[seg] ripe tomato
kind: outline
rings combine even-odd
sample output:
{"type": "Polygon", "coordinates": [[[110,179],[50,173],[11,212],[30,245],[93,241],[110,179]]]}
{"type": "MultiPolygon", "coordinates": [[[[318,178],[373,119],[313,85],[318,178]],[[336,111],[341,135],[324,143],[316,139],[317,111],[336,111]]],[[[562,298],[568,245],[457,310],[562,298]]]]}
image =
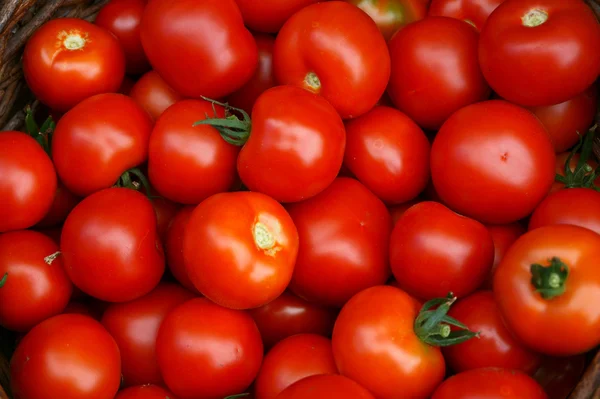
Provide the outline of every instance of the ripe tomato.
{"type": "Polygon", "coordinates": [[[421,202],[419,198],[416,198],[416,199],[399,204],[392,206],[388,208],[392,218],[393,225],[395,225],[400,218],[404,213],[407,210],[414,205],[415,205],[420,202],[421,202]]]}
{"type": "Polygon", "coordinates": [[[402,203],[413,199],[423,191],[429,180],[429,161],[430,143],[424,133],[415,122],[401,112],[389,107],[377,106],[366,114],[348,122],[346,126],[347,137],[344,164],[352,173],[360,181],[384,202],[393,204],[402,203]]]}
{"type": "Polygon", "coordinates": [[[544,354],[566,356],[582,353],[600,344],[600,308],[588,305],[600,302],[600,270],[596,265],[600,255],[600,236],[592,231],[581,227],[568,225],[553,225],[538,228],[523,235],[512,245],[496,270],[493,287],[496,300],[507,326],[517,338],[532,349],[544,354]],[[548,331],[552,334],[540,334],[540,331],[548,331]]]}
{"type": "Polygon", "coordinates": [[[492,238],[485,226],[475,220],[457,214],[440,203],[425,201],[413,206],[405,212],[396,224],[390,237],[390,260],[392,272],[400,287],[410,294],[421,299],[429,299],[445,296],[450,291],[460,298],[478,289],[488,275],[494,259],[494,246],[492,238]]]}
{"type": "Polygon", "coordinates": [[[356,7],[343,1],[329,1],[311,5],[294,14],[283,26],[276,39],[273,60],[276,80],[283,84],[291,84],[321,95],[329,101],[344,119],[360,116],[375,106],[384,92],[390,76],[390,59],[386,43],[373,20],[367,15],[356,7]]]}
{"type": "Polygon", "coordinates": [[[273,300],[283,293],[291,279],[298,251],[298,232],[290,216],[282,206],[271,198],[263,194],[254,192],[234,192],[218,194],[210,197],[198,205],[189,218],[184,235],[184,260],[189,277],[199,292],[216,303],[229,308],[246,309],[262,306],[273,300]]]}
{"type": "Polygon", "coordinates": [[[95,24],[106,29],[114,34],[118,39],[124,51],[125,55],[126,72],[130,74],[138,74],[146,72],[151,68],[142,46],[140,36],[140,27],[143,13],[146,6],[147,0],[112,0],[101,8],[95,20],[95,24]]]}
{"type": "Polygon", "coordinates": [[[143,108],[148,112],[153,120],[157,120],[164,111],[170,106],[179,101],[185,99],[165,82],[156,71],[149,71],[140,78],[134,85],[131,90],[129,95],[143,108]]]}
{"type": "Polygon", "coordinates": [[[119,350],[114,340],[101,324],[90,317],[77,314],[64,314],[50,318],[34,327],[20,342],[11,360],[10,369],[11,385],[14,396],[20,399],[42,399],[52,397],[67,399],[93,398],[98,399],[113,399],[119,388],[121,373],[121,368],[119,350]]]}
{"type": "Polygon", "coordinates": [[[477,49],[478,35],[475,29],[461,21],[446,17],[430,17],[411,24],[397,32],[389,42],[391,61],[391,75],[388,90],[392,101],[399,110],[404,112],[423,128],[437,130],[454,112],[467,105],[487,99],[491,92],[482,75],[477,58],[477,49]]]}
{"type": "Polygon", "coordinates": [[[71,211],[82,199],[69,191],[60,180],[57,183],[57,187],[52,204],[50,208],[42,220],[37,223],[35,227],[42,228],[53,227],[62,224],[71,211]]]}
{"type": "Polygon", "coordinates": [[[345,399],[349,398],[356,399],[376,399],[371,393],[354,381],[343,376],[328,374],[330,375],[315,375],[303,379],[290,386],[277,396],[277,399],[301,399],[312,398],[345,399]]]}
{"type": "Polygon", "coordinates": [[[498,225],[486,225],[494,243],[494,259],[491,271],[488,276],[488,277],[484,283],[484,287],[490,289],[492,288],[493,274],[498,265],[511,245],[522,235],[528,230],[525,227],[519,223],[510,223],[512,224],[498,225]]]}
{"type": "Polygon", "coordinates": [[[504,0],[432,0],[428,12],[428,16],[441,16],[450,17],[462,20],[476,27],[478,31],[481,31],[488,17],[504,0]]]}
{"type": "Polygon", "coordinates": [[[586,90],[596,79],[600,71],[600,53],[594,50],[600,48],[600,26],[593,11],[582,1],[546,0],[505,0],[490,16],[482,30],[479,45],[479,60],[485,77],[494,91],[503,98],[514,103],[529,106],[553,105],[569,100],[586,90]]]}
{"type": "Polygon", "coordinates": [[[504,101],[492,100],[467,106],[453,114],[438,132],[432,145],[431,158],[431,173],[436,192],[449,207],[460,213],[486,223],[502,224],[511,223],[527,216],[548,193],[555,177],[555,156],[550,138],[539,120],[528,111],[504,101]]]}
{"type": "Polygon", "coordinates": [[[39,222],[49,211],[53,203],[57,188],[57,177],[51,160],[36,140],[24,133],[15,131],[5,131],[0,133],[0,193],[2,204],[0,208],[0,233],[8,231],[28,228],[39,222]]]}
{"type": "MultiPolygon", "coordinates": [[[[163,243],[166,241],[167,231],[171,221],[178,212],[180,207],[180,205],[169,200],[163,197],[158,196],[158,197],[150,199],[156,215],[157,221],[157,231],[161,241],[163,243]]],[[[151,188],[151,193],[156,196],[156,191],[151,188]]]]}
{"type": "Polygon", "coordinates": [[[124,172],[145,162],[148,156],[148,144],[152,127],[152,123],[147,113],[130,98],[121,94],[110,93],[98,95],[88,98],[75,106],[60,119],[53,134],[52,147],[52,157],[58,174],[67,189],[79,196],[86,196],[103,189],[113,186],[124,172]]]}
{"type": "Polygon", "coordinates": [[[88,303],[77,301],[72,301],[67,304],[66,308],[61,312],[64,314],[79,314],[91,317],[98,321],[100,321],[102,317],[102,312],[100,312],[98,308],[93,306],[88,303]]]}
{"type": "Polygon", "coordinates": [[[251,29],[258,32],[274,33],[278,32],[285,22],[294,14],[301,9],[320,0],[288,0],[284,1],[276,0],[235,0],[242,13],[245,24],[251,29]]]}
{"type": "MultiPolygon", "coordinates": [[[[573,154],[569,163],[569,168],[570,172],[566,177],[565,168],[571,152],[564,152],[556,156],[555,173],[560,176],[564,177],[571,187],[580,187],[583,180],[589,180],[592,171],[596,169],[599,165],[592,159],[588,159],[582,166],[589,169],[590,172],[584,171],[584,176],[581,176],[581,173],[577,173],[577,168],[580,158],[580,153],[573,154]]],[[[565,188],[565,183],[556,180],[553,184],[550,193],[556,192],[565,188]]],[[[594,183],[596,186],[600,186],[600,176],[595,178],[594,183]]]]}
{"type": "Polygon", "coordinates": [[[203,298],[197,298],[180,305],[169,313],[161,325],[156,342],[156,350],[159,367],[167,387],[176,395],[182,399],[219,398],[242,392],[250,385],[258,373],[263,357],[263,348],[259,332],[251,317],[243,311],[228,309],[215,304],[203,298]]]}
{"type": "Polygon", "coordinates": [[[84,292],[103,301],[116,302],[125,302],[141,297],[155,288],[162,276],[164,269],[164,258],[156,227],[156,217],[150,201],[142,193],[126,188],[110,188],[98,192],[86,198],[75,207],[64,223],[61,239],[61,249],[66,271],[73,283],[84,292]]]}
{"type": "Polygon", "coordinates": [[[198,97],[202,95],[213,98],[220,98],[232,93],[244,85],[252,76],[257,66],[258,56],[256,44],[250,32],[244,27],[241,13],[234,0],[219,0],[191,1],[153,0],[146,6],[141,25],[141,39],[146,54],[152,66],[171,87],[186,97],[198,97]]]}
{"type": "Polygon", "coordinates": [[[83,100],[93,95],[119,91],[125,72],[125,58],[121,47],[116,37],[106,30],[81,19],[75,18],[59,18],[50,20],[41,26],[30,38],[26,44],[22,60],[24,76],[30,89],[41,102],[57,112],[65,112],[83,100]]]}
{"type": "Polygon", "coordinates": [[[544,389],[548,393],[549,399],[567,399],[569,395],[580,381],[586,366],[586,355],[578,355],[565,358],[563,357],[556,358],[552,357],[545,357],[541,365],[535,373],[533,377],[544,389]]]}
{"type": "Polygon", "coordinates": [[[364,11],[374,20],[382,34],[387,41],[395,32],[406,25],[425,18],[427,11],[427,4],[422,0],[346,0],[350,3],[355,5],[364,11]]]}
{"type": "Polygon", "coordinates": [[[388,249],[389,238],[392,227],[391,217],[384,204],[372,193],[358,181],[346,177],[338,178],[324,191],[312,199],[290,205],[288,209],[298,230],[301,242],[290,288],[297,296],[326,306],[341,307],[355,294],[366,288],[385,283],[390,276],[388,249]]]}
{"type": "Polygon", "coordinates": [[[174,395],[163,388],[159,386],[155,385],[141,385],[132,387],[122,390],[118,393],[114,399],[177,399],[174,395]]]}
{"type": "Polygon", "coordinates": [[[183,252],[183,247],[185,228],[193,211],[196,206],[186,206],[179,209],[175,216],[171,220],[168,227],[164,241],[164,249],[166,258],[166,262],[170,272],[177,281],[184,287],[193,292],[198,293],[197,290],[189,278],[185,264],[183,252]]]}

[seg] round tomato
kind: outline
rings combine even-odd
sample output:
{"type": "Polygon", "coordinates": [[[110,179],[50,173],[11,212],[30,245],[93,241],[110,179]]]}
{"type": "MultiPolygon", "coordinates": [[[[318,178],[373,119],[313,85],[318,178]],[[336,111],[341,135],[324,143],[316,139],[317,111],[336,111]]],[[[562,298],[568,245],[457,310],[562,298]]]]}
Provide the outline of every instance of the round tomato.
{"type": "Polygon", "coordinates": [[[65,221],[61,237],[61,249],[67,274],[76,286],[89,295],[104,301],[115,302],[125,302],[141,297],[155,288],[162,276],[164,269],[164,257],[156,226],[156,216],[149,199],[137,191],[125,188],[110,188],[98,192],[86,198],[76,206],[65,221]]]}
{"type": "Polygon", "coordinates": [[[432,0],[428,12],[428,16],[441,16],[450,17],[465,21],[474,26],[480,31],[489,16],[504,0],[432,0]]]}
{"type": "Polygon", "coordinates": [[[597,261],[600,257],[600,235],[585,228],[568,225],[554,225],[537,228],[523,235],[512,245],[498,267],[494,276],[493,289],[498,306],[507,326],[519,340],[532,349],[544,354],[564,356],[582,353],[600,344],[600,308],[589,304],[600,303],[600,270],[597,266],[597,261]],[[541,335],[541,331],[552,333],[541,335]]]}
{"type": "Polygon", "coordinates": [[[140,78],[133,86],[129,94],[138,104],[148,112],[153,120],[157,120],[164,111],[170,106],[179,101],[184,99],[184,97],[171,88],[160,76],[156,71],[149,71],[140,78]]]}
{"type": "Polygon", "coordinates": [[[108,31],[79,18],[55,18],[45,23],[32,35],[26,44],[22,59],[24,76],[30,89],[41,102],[58,112],[65,112],[83,100],[95,94],[117,92],[122,82],[125,72],[125,59],[119,40],[108,31]]]}
{"type": "Polygon", "coordinates": [[[102,314],[97,307],[94,307],[88,303],[85,303],[77,301],[70,301],[62,312],[64,314],[79,314],[91,317],[98,321],[101,321],[102,314]]]}
{"type": "Polygon", "coordinates": [[[364,11],[374,20],[382,34],[387,41],[395,32],[406,25],[425,18],[427,11],[427,4],[422,0],[346,0],[350,3],[355,5],[364,11]]]}
{"type": "Polygon", "coordinates": [[[42,220],[36,224],[36,227],[46,228],[49,227],[53,227],[62,224],[73,208],[80,202],[81,198],[69,191],[60,180],[57,183],[57,189],[52,204],[50,208],[42,220]]]}
{"type": "Polygon", "coordinates": [[[400,218],[404,213],[407,210],[414,205],[415,205],[420,202],[421,202],[419,198],[409,201],[396,205],[394,205],[388,208],[392,218],[393,225],[395,225],[400,218]]]}
{"type": "Polygon", "coordinates": [[[64,399],[92,398],[97,399],[113,399],[119,388],[121,377],[121,363],[119,349],[114,340],[99,322],[87,316],[76,314],[63,314],[47,319],[32,329],[20,342],[11,360],[10,368],[11,386],[14,397],[21,399],[44,399],[49,397],[49,392],[52,397],[64,399]]]}
{"type": "Polygon", "coordinates": [[[548,357],[544,358],[542,364],[535,373],[533,377],[544,389],[548,393],[549,399],[567,399],[577,385],[580,381],[584,373],[587,362],[585,354],[568,357],[548,357]]]}
{"type": "Polygon", "coordinates": [[[283,84],[292,84],[323,96],[330,102],[344,119],[360,116],[375,106],[386,89],[390,74],[390,58],[385,40],[372,19],[358,8],[343,1],[329,1],[311,5],[294,14],[283,26],[276,39],[273,60],[276,80],[283,84]]]}
{"type": "Polygon", "coordinates": [[[164,241],[164,248],[167,266],[173,276],[181,285],[189,290],[197,293],[197,290],[189,278],[185,264],[183,252],[183,246],[185,230],[190,217],[196,206],[185,206],[179,210],[171,220],[168,227],[164,241]]]}
{"type": "Polygon", "coordinates": [[[320,0],[288,0],[284,1],[278,0],[235,0],[242,13],[245,24],[251,29],[258,32],[274,33],[278,32],[285,22],[294,14],[301,9],[311,4],[315,3],[320,0]]]}
{"type": "Polygon", "coordinates": [[[340,399],[376,399],[371,393],[354,381],[343,376],[330,374],[328,375],[316,375],[305,378],[293,384],[287,388],[276,397],[278,399],[296,399],[317,398],[340,399]]]}
{"type": "Polygon", "coordinates": [[[519,223],[510,223],[512,224],[498,225],[486,225],[494,243],[494,259],[492,268],[484,284],[485,287],[491,289],[493,278],[493,273],[509,248],[517,239],[527,231],[525,227],[519,223]]]}
{"type": "Polygon", "coordinates": [[[177,399],[174,395],[163,388],[156,385],[140,385],[138,386],[132,387],[122,390],[116,395],[114,399],[177,399]]]}
{"type": "Polygon", "coordinates": [[[511,223],[527,216],[548,193],[555,178],[555,155],[551,140],[540,121],[528,111],[505,101],[493,100],[470,105],[458,111],[449,118],[436,135],[431,152],[431,173],[436,192],[449,207],[460,213],[486,223],[502,224],[511,223]]]}
{"type": "Polygon", "coordinates": [[[465,106],[489,98],[490,90],[482,75],[477,58],[477,49],[478,35],[475,29],[461,21],[446,17],[429,17],[406,26],[396,33],[389,42],[391,61],[391,74],[388,91],[393,102],[398,109],[404,112],[423,128],[436,130],[456,111],[465,106]]]}
{"type": "Polygon", "coordinates": [[[423,191],[429,180],[429,161],[430,143],[424,133],[415,122],[401,112],[389,107],[377,106],[366,114],[348,122],[346,126],[347,137],[344,164],[353,174],[360,181],[384,202],[394,204],[401,203],[414,199],[423,191]]]}
{"type": "Polygon", "coordinates": [[[598,167],[598,163],[592,159],[589,159],[579,167],[580,153],[564,152],[556,156],[555,172],[557,177],[551,188],[550,193],[554,193],[567,187],[574,188],[586,186],[590,182],[597,186],[600,186],[600,175],[594,178],[591,173],[598,167]],[[590,179],[594,179],[593,183],[590,179]]]}
{"type": "Polygon", "coordinates": [[[391,217],[384,204],[360,182],[349,178],[337,178],[327,189],[315,197],[299,203],[291,204],[288,209],[298,230],[301,242],[290,288],[297,296],[327,306],[342,307],[353,295],[366,288],[385,283],[390,276],[388,249],[389,238],[392,227],[391,217]]]}
{"type": "Polygon", "coordinates": [[[600,26],[592,9],[582,1],[546,0],[506,0],[491,14],[482,30],[479,43],[479,59],[484,76],[494,91],[503,98],[509,101],[526,106],[537,106],[557,104],[569,100],[586,90],[596,79],[600,71],[600,54],[596,49],[600,48],[600,26]]]}
{"type": "MultiPolygon", "coordinates": [[[[166,241],[167,231],[171,221],[179,211],[180,205],[169,200],[163,197],[157,196],[151,199],[151,201],[155,212],[157,220],[157,231],[161,241],[163,243],[166,241]]],[[[156,194],[155,190],[151,189],[152,196],[156,194]]]]}
{"type": "Polygon", "coordinates": [[[245,28],[241,13],[234,0],[177,1],[167,0],[153,0],[146,6],[141,25],[141,38],[144,50],[152,66],[171,87],[186,97],[206,96],[212,98],[220,98],[232,93],[244,85],[252,76],[257,66],[258,56],[256,44],[250,32],[245,28]]]}

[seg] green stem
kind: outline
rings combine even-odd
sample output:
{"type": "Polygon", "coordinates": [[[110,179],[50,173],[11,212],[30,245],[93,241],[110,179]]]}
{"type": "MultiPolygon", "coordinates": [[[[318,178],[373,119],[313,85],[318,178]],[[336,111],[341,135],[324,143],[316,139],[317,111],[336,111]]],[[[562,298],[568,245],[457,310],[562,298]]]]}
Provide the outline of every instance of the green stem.
{"type": "Polygon", "coordinates": [[[5,284],[7,280],[8,276],[8,273],[5,273],[3,277],[2,278],[1,280],[0,278],[0,288],[2,288],[5,284]]]}
{"type": "Polygon", "coordinates": [[[28,136],[29,135],[37,141],[48,155],[51,156],[51,142],[52,136],[55,126],[55,124],[51,116],[49,116],[40,128],[36,122],[31,107],[27,106],[26,110],[25,121],[25,125],[28,136]]]}
{"type": "Polygon", "coordinates": [[[141,185],[144,189],[148,198],[152,199],[154,198],[158,198],[160,197],[153,196],[151,191],[151,187],[148,180],[139,168],[133,168],[126,171],[122,174],[117,182],[113,187],[120,187],[127,188],[139,191],[141,185]]]}
{"type": "Polygon", "coordinates": [[[569,273],[569,268],[559,257],[553,257],[550,261],[550,265],[546,266],[538,264],[532,264],[530,268],[531,276],[532,274],[531,283],[537,292],[541,295],[543,299],[550,299],[564,294],[569,273]]]}
{"type": "Polygon", "coordinates": [[[220,134],[223,139],[230,144],[237,146],[243,146],[249,138],[251,129],[251,119],[248,113],[241,109],[233,107],[226,103],[219,102],[215,100],[204,97],[201,98],[211,103],[213,108],[213,116],[205,115],[205,119],[197,121],[192,126],[207,125],[214,127],[220,134]],[[215,105],[222,106],[225,110],[225,118],[218,118],[215,105]],[[242,116],[242,120],[236,115],[231,113],[232,110],[238,113],[242,116]]]}
{"type": "Polygon", "coordinates": [[[223,399],[237,399],[249,396],[251,394],[249,393],[242,393],[240,394],[232,395],[225,398],[223,399]]]}
{"type": "Polygon", "coordinates": [[[594,184],[595,180],[598,175],[598,170],[594,170],[589,164],[593,151],[594,140],[596,133],[597,125],[594,125],[585,136],[579,135],[579,141],[569,154],[564,166],[564,176],[557,174],[554,180],[565,185],[565,188],[589,188],[599,190],[594,184]],[[580,151],[581,150],[580,156],[576,166],[571,170],[571,163],[574,155],[580,151]]]}

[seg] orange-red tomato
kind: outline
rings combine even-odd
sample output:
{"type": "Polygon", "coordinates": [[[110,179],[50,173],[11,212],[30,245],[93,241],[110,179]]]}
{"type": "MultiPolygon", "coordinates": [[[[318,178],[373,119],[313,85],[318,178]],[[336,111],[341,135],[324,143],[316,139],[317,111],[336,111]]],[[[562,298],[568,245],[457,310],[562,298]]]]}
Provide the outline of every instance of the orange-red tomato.
{"type": "Polygon", "coordinates": [[[80,202],[81,198],[69,191],[60,180],[57,183],[57,188],[52,205],[42,220],[36,224],[36,227],[41,227],[43,228],[56,226],[62,224],[73,208],[80,202]]]}
{"type": "Polygon", "coordinates": [[[487,228],[491,235],[494,245],[494,259],[491,271],[483,286],[490,289],[492,288],[493,274],[498,265],[511,245],[522,235],[528,230],[525,227],[519,223],[510,223],[512,224],[498,225],[486,225],[487,228]]]}
{"type": "Polygon", "coordinates": [[[140,385],[138,386],[132,387],[121,390],[114,399],[177,399],[173,394],[164,389],[159,386],[155,385],[140,385]]]}
{"type": "Polygon", "coordinates": [[[129,94],[138,104],[148,112],[153,120],[157,120],[164,111],[170,106],[179,101],[185,99],[165,82],[156,71],[149,71],[136,81],[129,94]]]}
{"type": "Polygon", "coordinates": [[[181,208],[173,218],[169,224],[164,242],[164,247],[167,265],[174,278],[183,286],[189,290],[197,293],[197,290],[189,278],[185,264],[183,252],[183,247],[185,228],[190,217],[196,206],[186,206],[181,208]]]}
{"type": "Polygon", "coordinates": [[[242,13],[245,24],[251,29],[258,32],[275,33],[279,31],[282,26],[293,14],[305,7],[320,0],[287,0],[283,1],[279,0],[235,0],[242,13]]]}
{"type": "Polygon", "coordinates": [[[428,16],[443,16],[450,17],[462,20],[476,27],[478,31],[481,31],[488,17],[504,0],[432,0],[428,10],[428,16]]]}
{"type": "Polygon", "coordinates": [[[329,375],[321,375],[311,376],[303,379],[290,386],[277,396],[277,399],[303,399],[310,398],[345,399],[351,398],[354,399],[375,399],[375,397],[367,390],[354,381],[343,376],[327,374],[329,375]]]}
{"type": "Polygon", "coordinates": [[[425,18],[427,11],[427,5],[425,1],[421,0],[346,0],[350,3],[355,5],[364,11],[374,20],[382,34],[387,41],[395,32],[406,25],[425,18]]]}

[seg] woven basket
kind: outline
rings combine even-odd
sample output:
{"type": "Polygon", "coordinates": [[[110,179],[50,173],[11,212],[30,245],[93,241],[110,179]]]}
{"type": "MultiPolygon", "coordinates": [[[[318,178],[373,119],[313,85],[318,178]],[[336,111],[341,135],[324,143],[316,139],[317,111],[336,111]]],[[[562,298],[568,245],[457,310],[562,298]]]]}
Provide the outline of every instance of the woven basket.
{"type": "MultiPolygon", "coordinates": [[[[50,19],[64,17],[76,17],[92,21],[99,10],[109,0],[0,0],[0,130],[22,130],[24,126],[25,107],[30,106],[35,110],[39,105],[28,89],[23,78],[21,63],[21,56],[25,43],[32,33],[45,22],[50,19]]],[[[568,399],[600,399],[600,351],[591,360],[583,377],[568,399]]],[[[0,351],[0,399],[9,399],[7,393],[9,386],[9,362],[6,355],[0,351]]],[[[591,7],[600,19],[600,0],[584,0],[591,7]]],[[[7,336],[7,332],[0,329],[0,348],[5,345],[15,337],[7,336]]],[[[595,156],[600,159],[600,137],[598,137],[594,147],[595,156]]],[[[600,125],[600,113],[596,119],[600,125]]]]}

